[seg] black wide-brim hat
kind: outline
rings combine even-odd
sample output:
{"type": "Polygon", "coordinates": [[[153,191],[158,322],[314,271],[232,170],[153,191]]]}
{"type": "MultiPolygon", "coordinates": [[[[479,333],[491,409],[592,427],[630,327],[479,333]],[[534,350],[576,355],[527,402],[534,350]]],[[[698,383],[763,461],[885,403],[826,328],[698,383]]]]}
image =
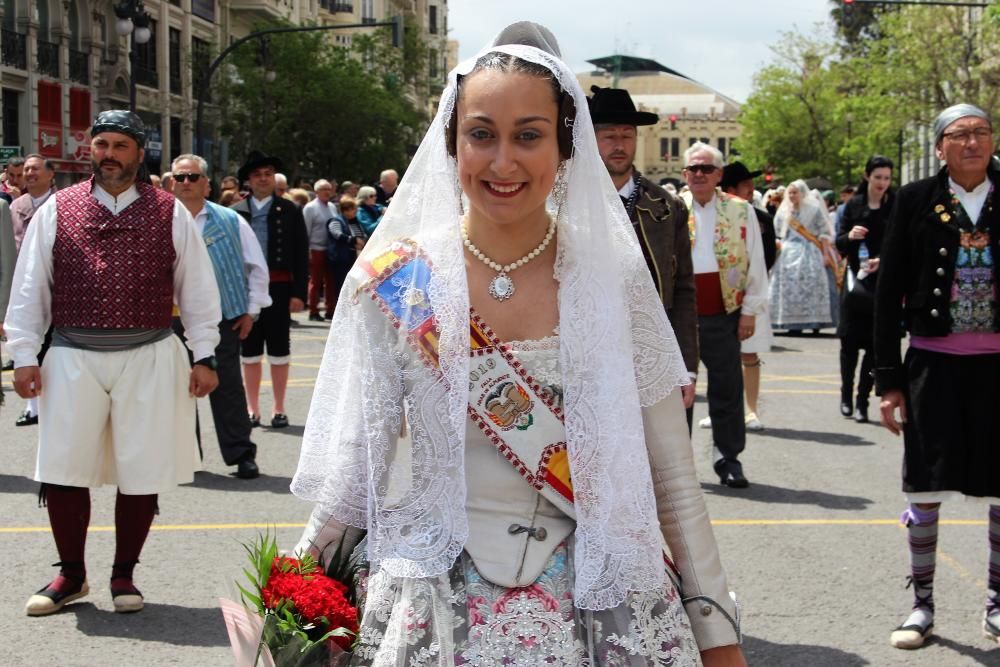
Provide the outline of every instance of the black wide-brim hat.
{"type": "Polygon", "coordinates": [[[742,162],[734,162],[724,167],[722,178],[720,182],[720,187],[735,186],[744,181],[749,179],[753,179],[764,173],[760,170],[751,172],[742,162]]]}
{"type": "Polygon", "coordinates": [[[637,111],[628,91],[623,89],[603,88],[595,85],[591,87],[593,95],[587,99],[592,121],[595,125],[602,124],[631,125],[636,126],[655,125],[659,120],[659,116],[655,113],[637,111]]]}
{"type": "Polygon", "coordinates": [[[249,153],[244,163],[239,169],[237,174],[238,180],[242,183],[248,180],[250,173],[257,168],[267,166],[272,166],[277,173],[283,170],[283,166],[281,161],[278,157],[269,156],[260,151],[254,150],[249,153]]]}

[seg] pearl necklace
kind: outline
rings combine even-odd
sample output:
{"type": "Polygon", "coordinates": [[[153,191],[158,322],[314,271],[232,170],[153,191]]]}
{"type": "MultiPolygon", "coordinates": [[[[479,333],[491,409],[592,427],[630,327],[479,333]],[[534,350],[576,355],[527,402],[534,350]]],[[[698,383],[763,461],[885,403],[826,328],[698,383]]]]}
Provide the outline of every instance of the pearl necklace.
{"type": "Polygon", "coordinates": [[[526,264],[538,256],[546,249],[554,235],[556,227],[556,221],[550,218],[550,223],[546,234],[540,244],[524,256],[508,265],[501,265],[487,256],[470,241],[466,224],[464,221],[460,227],[463,243],[472,255],[483,262],[498,274],[491,282],[489,288],[489,294],[495,299],[502,302],[512,297],[515,291],[514,283],[508,274],[512,271],[526,264]]]}

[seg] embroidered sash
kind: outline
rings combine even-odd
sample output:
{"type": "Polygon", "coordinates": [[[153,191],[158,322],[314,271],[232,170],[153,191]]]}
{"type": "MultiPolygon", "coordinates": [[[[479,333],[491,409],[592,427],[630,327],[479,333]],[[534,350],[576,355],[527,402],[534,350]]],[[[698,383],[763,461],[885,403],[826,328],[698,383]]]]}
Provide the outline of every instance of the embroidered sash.
{"type": "Polygon", "coordinates": [[[789,218],[789,227],[802,236],[819,249],[823,257],[824,265],[832,269],[834,273],[838,290],[842,289],[846,268],[839,255],[830,244],[823,243],[818,237],[813,234],[798,220],[797,216],[793,213],[789,218]]]}
{"type": "MultiPolygon", "coordinates": [[[[513,355],[510,346],[502,342],[478,315],[470,309],[470,358],[468,415],[497,450],[535,490],[572,519],[576,519],[571,473],[567,448],[563,412],[513,355]]],[[[399,243],[391,250],[370,261],[359,260],[359,264],[372,278],[358,290],[369,294],[426,364],[433,369],[437,368],[438,329],[426,293],[432,270],[428,259],[412,245],[399,243]]],[[[679,572],[669,556],[664,542],[664,561],[679,591],[679,572]]]]}

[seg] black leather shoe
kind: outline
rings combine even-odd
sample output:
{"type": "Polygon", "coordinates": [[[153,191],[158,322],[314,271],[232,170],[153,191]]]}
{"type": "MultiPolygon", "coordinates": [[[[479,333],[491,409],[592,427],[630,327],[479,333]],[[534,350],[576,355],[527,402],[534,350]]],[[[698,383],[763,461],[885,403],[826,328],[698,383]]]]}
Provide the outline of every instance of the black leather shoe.
{"type": "Polygon", "coordinates": [[[745,488],[749,486],[749,482],[743,474],[741,466],[738,461],[731,462],[724,459],[720,459],[715,463],[713,467],[720,480],[720,484],[732,488],[745,488]]]}
{"type": "Polygon", "coordinates": [[[318,313],[314,313],[316,314],[310,314],[308,319],[310,320],[308,321],[319,322],[324,322],[324,318],[318,313]]]}
{"type": "Polygon", "coordinates": [[[272,417],[271,422],[271,428],[284,428],[289,426],[289,422],[287,416],[281,413],[277,413],[272,417]]]}
{"type": "Polygon", "coordinates": [[[867,412],[867,408],[857,407],[853,414],[853,418],[855,422],[860,423],[868,423],[869,421],[867,412]]]}
{"type": "Polygon", "coordinates": [[[239,479],[254,479],[260,476],[260,472],[258,466],[252,458],[247,460],[241,461],[237,464],[237,470],[235,474],[239,479]]]}
{"type": "Polygon", "coordinates": [[[720,484],[732,488],[742,489],[749,487],[749,482],[741,471],[734,471],[730,470],[721,475],[720,476],[720,484]]]}
{"type": "Polygon", "coordinates": [[[852,417],[852,405],[848,402],[842,402],[840,405],[840,413],[845,417],[852,417]]]}
{"type": "Polygon", "coordinates": [[[32,415],[29,411],[25,410],[17,419],[14,424],[19,427],[23,426],[38,425],[38,415],[32,415]]]}
{"type": "Polygon", "coordinates": [[[253,413],[249,413],[249,418],[252,428],[260,427],[261,423],[259,415],[253,413]]]}

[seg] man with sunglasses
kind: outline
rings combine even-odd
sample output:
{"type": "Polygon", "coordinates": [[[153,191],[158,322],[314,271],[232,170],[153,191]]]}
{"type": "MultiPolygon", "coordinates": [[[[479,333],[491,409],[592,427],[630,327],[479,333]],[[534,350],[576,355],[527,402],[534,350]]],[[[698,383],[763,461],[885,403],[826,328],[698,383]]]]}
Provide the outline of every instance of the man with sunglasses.
{"type": "Polygon", "coordinates": [[[268,293],[269,273],[259,242],[248,223],[232,210],[207,201],[210,188],[206,161],[200,156],[188,154],[176,157],[171,166],[174,194],[192,215],[195,226],[204,240],[212,262],[220,299],[223,318],[219,325],[220,341],[215,350],[219,385],[209,396],[216,433],[225,465],[237,465],[236,476],[242,479],[258,478],[259,470],[255,460],[256,446],[251,439],[252,427],[246,409],[246,396],[240,368],[240,342],[248,336],[261,310],[272,303],[268,293]]]}
{"type": "Polygon", "coordinates": [[[637,126],[652,125],[659,121],[655,113],[637,111],[627,90],[594,86],[588,102],[597,138],[599,151],[636,232],[648,267],[677,339],[692,383],[681,388],[690,426],[698,367],[697,328],[695,308],[695,292],[687,227],[688,211],[681,200],[647,179],[634,166],[637,141],[637,126]]]}
{"type": "Polygon", "coordinates": [[[692,242],[692,257],[697,299],[699,353],[708,371],[707,396],[714,448],[714,469],[724,486],[743,489],[749,485],[738,457],[745,447],[746,435],[741,364],[741,342],[754,334],[757,316],[765,313],[768,300],[767,275],[760,230],[752,206],[742,199],[728,195],[718,188],[723,174],[723,156],[715,147],[697,141],[684,154],[685,167],[683,173],[689,189],[681,194],[690,211],[689,231],[692,242]]]}
{"type": "Polygon", "coordinates": [[[890,643],[897,648],[912,649],[922,646],[933,630],[935,607],[933,593],[940,503],[945,500],[975,499],[989,504],[987,596],[981,630],[987,638],[1000,644],[1000,449],[996,446],[1000,423],[1000,315],[996,296],[1000,280],[1000,210],[996,200],[1000,174],[991,161],[995,142],[990,118],[983,110],[967,103],[946,108],[933,123],[936,156],[945,163],[938,174],[900,188],[883,239],[876,296],[874,345],[876,391],[881,397],[882,422],[893,434],[904,434],[902,485],[909,506],[901,519],[907,528],[913,601],[909,617],[891,634],[890,643]],[[911,335],[905,358],[900,351],[900,322],[911,335]]]}

